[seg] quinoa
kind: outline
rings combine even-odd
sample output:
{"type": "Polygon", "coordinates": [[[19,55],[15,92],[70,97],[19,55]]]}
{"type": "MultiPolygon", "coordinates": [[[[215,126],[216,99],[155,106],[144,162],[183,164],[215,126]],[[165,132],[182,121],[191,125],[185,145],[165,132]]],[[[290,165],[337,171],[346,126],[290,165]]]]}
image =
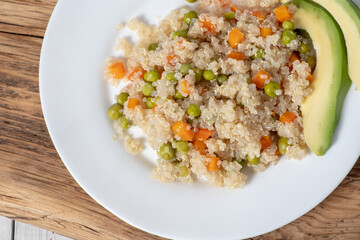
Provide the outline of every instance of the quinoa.
{"type": "MultiPolygon", "coordinates": [[[[134,125],[142,129],[150,146],[159,152],[158,162],[152,173],[153,177],[165,183],[177,181],[192,183],[200,178],[204,178],[215,187],[240,188],[244,186],[247,178],[243,168],[252,168],[258,172],[264,171],[269,165],[277,163],[281,157],[277,143],[279,138],[286,138],[288,145],[284,154],[287,159],[302,159],[308,152],[303,133],[303,126],[300,105],[311,92],[309,76],[312,70],[305,60],[309,55],[315,56],[310,39],[300,36],[285,45],[282,41],[283,30],[273,11],[279,4],[279,0],[244,0],[239,2],[211,0],[198,0],[197,10],[198,17],[191,20],[190,26],[184,22],[184,17],[191,9],[185,7],[174,10],[156,26],[149,26],[137,19],[132,20],[125,26],[138,34],[139,40],[134,46],[123,38],[118,41],[115,49],[123,52],[126,59],[109,59],[104,76],[114,84],[118,83],[110,69],[115,62],[120,62],[127,68],[127,74],[121,81],[131,80],[120,92],[128,93],[129,97],[121,108],[121,115],[134,125]],[[244,38],[233,48],[229,43],[229,32],[236,28],[243,34],[244,38]],[[273,84],[279,86],[272,97],[264,90],[264,85],[273,84]],[[197,76],[197,71],[211,70],[214,76],[213,80],[205,80],[205,75],[197,76]],[[302,42],[309,44],[310,49],[308,53],[297,54],[297,49],[302,42]],[[159,74],[159,78],[146,83],[148,71],[155,71],[159,74]],[[231,10],[235,9],[235,20],[226,19],[223,15],[231,10]],[[146,84],[154,89],[150,94],[145,96],[142,90],[146,84]],[[261,36],[259,28],[271,29],[271,35],[261,36]],[[200,113],[198,117],[188,109],[192,105],[197,106],[200,113]],[[229,53],[242,53],[242,59],[231,58],[229,53]],[[176,149],[179,141],[185,141],[185,150],[176,149]],[[173,36],[173,32],[185,30],[185,36],[173,36]],[[290,121],[284,121],[283,118],[288,112],[294,118],[290,121]],[[197,137],[202,131],[209,134],[205,140],[197,137]],[[187,135],[177,132],[177,124],[182,126],[187,135]],[[264,20],[254,15],[254,11],[260,11],[264,16],[264,20]],[[188,72],[183,73],[184,63],[189,64],[188,72]],[[156,44],[154,50],[147,49],[152,42],[156,44]],[[296,53],[299,57],[294,61],[288,60],[296,53]],[[223,74],[227,77],[225,82],[218,81],[223,74]],[[259,87],[256,78],[264,84],[259,87]],[[254,57],[261,51],[261,57],[254,57]],[[164,154],[160,152],[166,147],[164,154]],[[168,74],[173,74],[170,80],[168,74]]],[[[128,152],[138,155],[143,149],[141,141],[133,138],[122,128],[121,121],[117,119],[113,122],[118,137],[124,138],[125,147],[128,152]]],[[[296,7],[291,4],[287,7],[292,14],[296,11],[296,7]]]]}

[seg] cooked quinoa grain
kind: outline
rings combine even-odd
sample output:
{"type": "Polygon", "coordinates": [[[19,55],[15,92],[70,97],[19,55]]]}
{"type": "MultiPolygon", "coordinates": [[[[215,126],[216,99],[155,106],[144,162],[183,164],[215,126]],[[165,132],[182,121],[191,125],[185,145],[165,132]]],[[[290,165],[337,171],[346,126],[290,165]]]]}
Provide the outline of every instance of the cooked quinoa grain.
{"type": "MultiPolygon", "coordinates": [[[[288,158],[302,159],[308,150],[304,140],[302,117],[299,108],[304,99],[311,93],[310,76],[316,65],[314,48],[309,38],[294,31],[292,22],[279,22],[273,10],[280,5],[279,0],[243,0],[239,6],[237,1],[199,0],[196,9],[182,8],[173,11],[157,26],[148,26],[136,19],[131,20],[126,27],[138,33],[139,41],[133,46],[123,39],[118,42],[117,48],[124,51],[126,61],[110,58],[105,73],[105,77],[115,83],[113,76],[122,76],[123,72],[112,67],[118,61],[127,71],[124,81],[132,80],[117,96],[118,105],[112,107],[109,116],[114,122],[114,126],[119,137],[125,138],[125,148],[131,153],[140,153],[143,148],[140,140],[132,139],[127,133],[127,128],[134,126],[140,127],[148,138],[148,144],[158,152],[158,163],[151,175],[162,182],[182,181],[189,184],[201,177],[206,178],[211,185],[219,187],[238,188],[244,186],[247,178],[243,172],[243,168],[252,168],[258,172],[263,171],[271,164],[276,164],[283,154],[288,158]]],[[[291,3],[287,8],[291,15],[297,10],[291,3]]]]}

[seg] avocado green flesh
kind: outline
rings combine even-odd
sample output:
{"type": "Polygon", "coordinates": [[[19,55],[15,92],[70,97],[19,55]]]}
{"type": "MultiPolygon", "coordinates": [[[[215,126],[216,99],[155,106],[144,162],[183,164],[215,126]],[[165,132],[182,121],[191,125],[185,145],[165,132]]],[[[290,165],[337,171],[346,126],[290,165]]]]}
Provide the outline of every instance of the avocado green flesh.
{"type": "Polygon", "coordinates": [[[357,90],[360,90],[360,10],[358,6],[350,0],[312,0],[315,2],[323,6],[333,16],[340,26],[344,34],[348,52],[349,69],[349,73],[350,77],[356,86],[357,90]]]}
{"type": "Polygon", "coordinates": [[[314,73],[314,79],[311,85],[312,93],[306,98],[301,107],[303,117],[304,133],[305,140],[310,149],[318,156],[324,155],[331,145],[334,132],[339,121],[343,102],[346,95],[351,85],[351,81],[348,75],[347,57],[345,41],[341,30],[334,18],[321,6],[309,0],[294,0],[294,4],[299,8],[292,18],[296,27],[307,31],[312,39],[317,55],[317,66],[314,73]]]}

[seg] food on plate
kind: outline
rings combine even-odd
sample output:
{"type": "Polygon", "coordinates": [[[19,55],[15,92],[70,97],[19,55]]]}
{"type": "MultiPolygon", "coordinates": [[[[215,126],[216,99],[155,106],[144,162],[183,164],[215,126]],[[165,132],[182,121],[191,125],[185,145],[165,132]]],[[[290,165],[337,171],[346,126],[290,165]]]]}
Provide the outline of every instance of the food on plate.
{"type": "Polygon", "coordinates": [[[360,55],[358,54],[360,51],[360,9],[353,1],[349,0],[312,0],[325,8],[326,8],[339,24],[344,34],[348,52],[347,50],[349,65],[349,74],[357,89],[360,90],[360,55]]]}
{"type": "Polygon", "coordinates": [[[299,8],[294,15],[295,28],[306,29],[313,41],[317,54],[317,67],[313,77],[317,80],[312,82],[312,94],[306,98],[302,105],[301,111],[303,116],[304,134],[306,142],[310,149],[317,155],[322,155],[328,150],[331,145],[334,132],[340,118],[343,101],[350,87],[351,83],[348,72],[346,48],[344,38],[341,29],[335,20],[327,11],[317,4],[308,0],[294,0],[294,4],[299,8]]]}
{"type": "Polygon", "coordinates": [[[309,147],[316,155],[323,155],[331,145],[333,133],[339,119],[343,101],[351,83],[348,74],[346,46],[341,29],[331,15],[319,5],[308,0],[296,0],[282,5],[278,0],[244,0],[240,1],[222,0],[186,0],[192,3],[196,2],[196,9],[185,7],[173,11],[156,26],[148,25],[136,19],[131,20],[126,26],[137,33],[139,40],[134,46],[123,38],[119,40],[116,49],[123,52],[125,58],[112,58],[108,60],[104,76],[115,85],[120,84],[125,85],[115,97],[116,102],[108,110],[108,116],[113,122],[119,138],[124,138],[126,151],[136,154],[141,153],[144,147],[141,140],[132,138],[131,127],[140,128],[147,137],[147,143],[157,151],[158,159],[152,175],[162,182],[180,181],[190,183],[199,178],[204,178],[213,186],[233,188],[244,187],[246,180],[246,170],[264,171],[267,166],[277,163],[283,154],[287,158],[301,159],[305,157],[309,147]]]}

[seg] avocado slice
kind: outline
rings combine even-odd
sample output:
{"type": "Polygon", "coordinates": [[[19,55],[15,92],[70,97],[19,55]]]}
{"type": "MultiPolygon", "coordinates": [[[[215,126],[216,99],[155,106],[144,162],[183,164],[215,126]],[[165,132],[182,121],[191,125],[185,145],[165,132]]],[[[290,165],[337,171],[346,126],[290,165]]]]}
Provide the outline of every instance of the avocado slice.
{"type": "Polygon", "coordinates": [[[357,90],[360,90],[360,9],[353,1],[349,0],[312,0],[321,5],[331,13],[340,26],[344,34],[347,47],[348,51],[349,73],[350,77],[356,86],[357,90]]]}
{"type": "Polygon", "coordinates": [[[312,39],[317,55],[317,66],[314,73],[314,79],[311,85],[312,93],[306,98],[301,107],[303,118],[304,134],[306,143],[309,147],[316,155],[320,156],[324,155],[331,145],[334,132],[339,121],[343,102],[352,82],[348,76],[347,53],[344,37],[340,27],[330,13],[320,5],[309,0],[294,0],[293,2],[298,8],[297,12],[294,14],[293,19],[296,28],[303,29],[307,31],[312,39]]]}

